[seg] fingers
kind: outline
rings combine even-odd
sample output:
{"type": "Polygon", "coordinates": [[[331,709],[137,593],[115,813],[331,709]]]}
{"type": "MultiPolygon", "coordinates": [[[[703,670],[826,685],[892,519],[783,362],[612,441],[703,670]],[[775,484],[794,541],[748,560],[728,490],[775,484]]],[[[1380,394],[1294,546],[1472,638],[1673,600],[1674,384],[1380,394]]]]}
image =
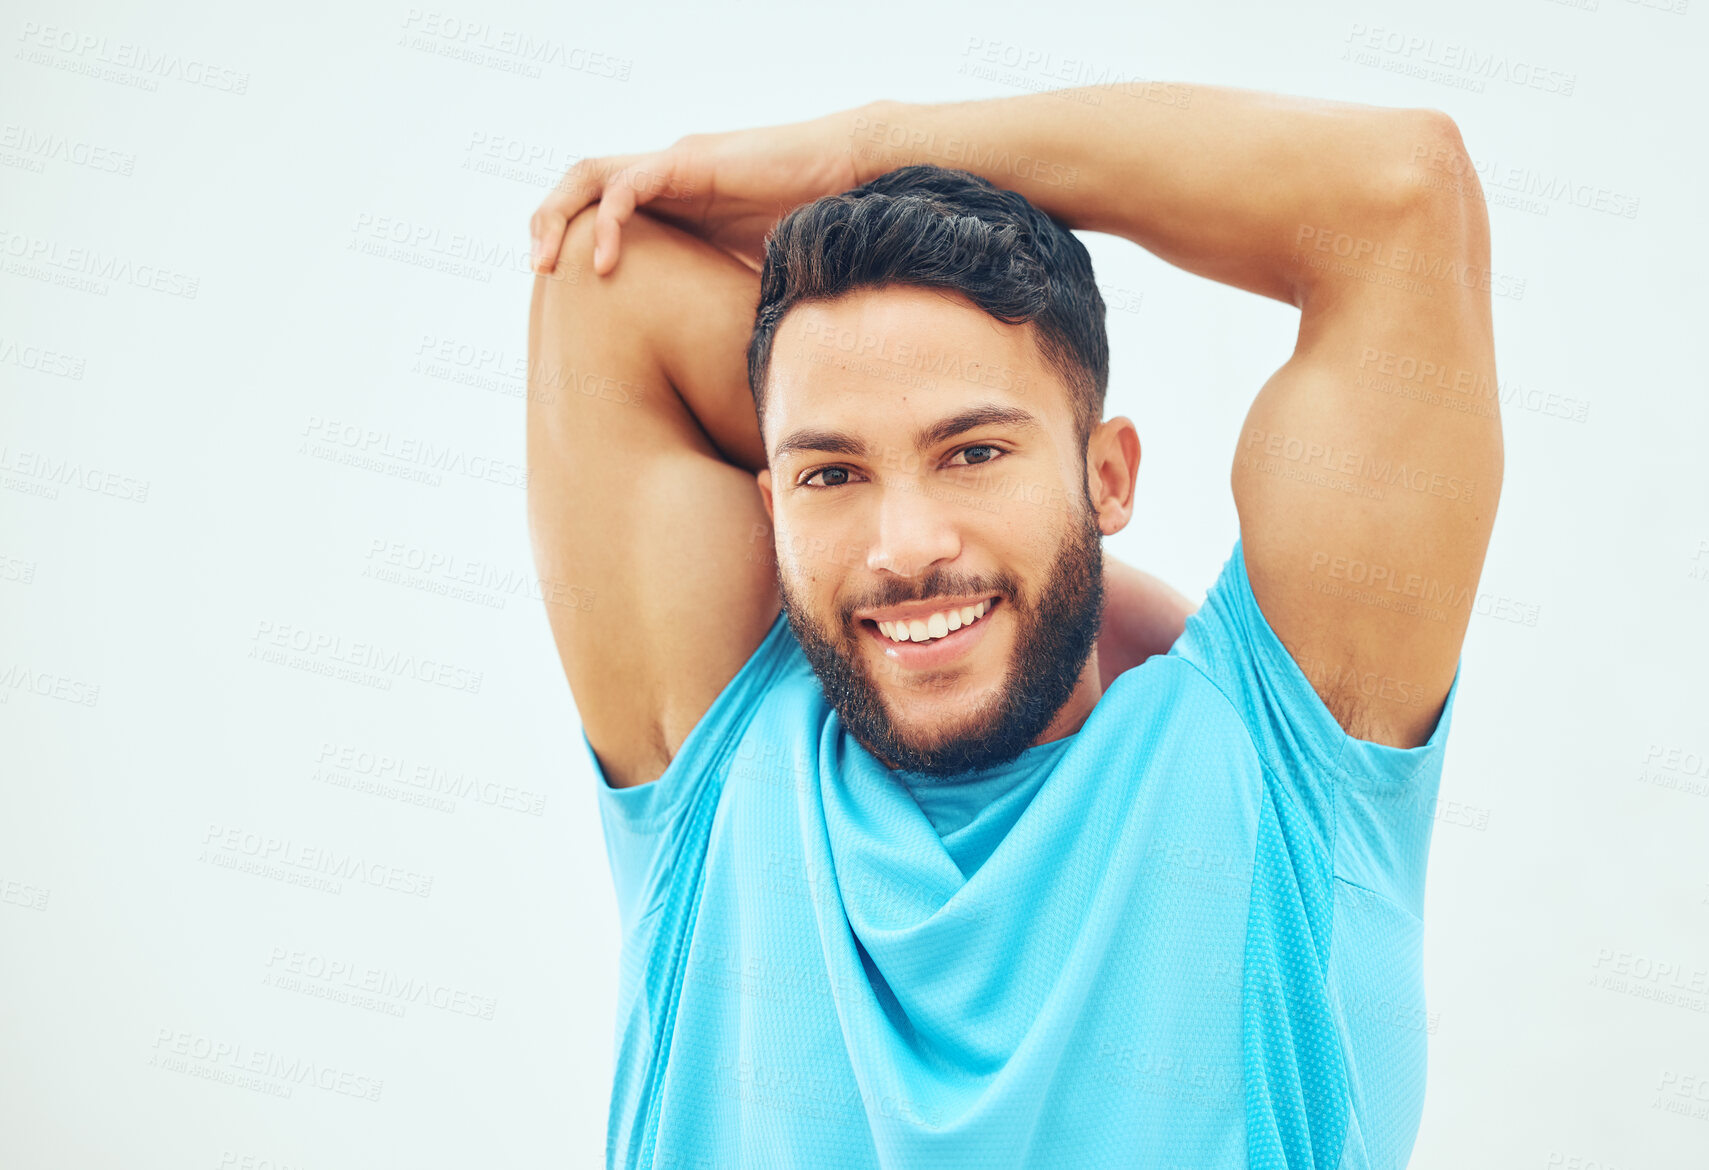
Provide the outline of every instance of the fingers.
{"type": "Polygon", "coordinates": [[[597,194],[597,187],[588,181],[592,178],[588,164],[591,160],[583,160],[572,167],[534,213],[530,221],[531,252],[530,259],[531,268],[537,273],[554,273],[568,220],[597,194]]]}
{"type": "Polygon", "coordinates": [[[597,275],[607,275],[615,266],[618,259],[622,226],[628,222],[639,205],[650,201],[666,188],[669,160],[663,151],[630,163],[611,175],[605,183],[596,222],[595,235],[594,270],[597,275]]]}
{"type": "Polygon", "coordinates": [[[597,275],[607,275],[616,264],[622,225],[633,215],[637,202],[637,193],[632,186],[621,181],[623,176],[619,175],[616,181],[607,185],[597,213],[595,229],[594,270],[597,275]]]}
{"type": "Polygon", "coordinates": [[[608,274],[617,262],[622,225],[629,220],[639,205],[650,201],[670,185],[670,160],[665,151],[646,155],[629,155],[584,159],[573,166],[530,218],[531,268],[537,273],[554,273],[569,220],[591,203],[599,201],[596,229],[595,273],[608,274]]]}
{"type": "Polygon", "coordinates": [[[555,272],[557,255],[561,248],[568,216],[544,206],[536,211],[530,221],[531,247],[530,266],[535,273],[549,274],[555,272]]]}
{"type": "Polygon", "coordinates": [[[587,205],[600,197],[605,187],[607,175],[627,164],[634,156],[610,158],[585,158],[571,167],[535,212],[530,221],[531,252],[530,261],[533,272],[550,274],[555,271],[568,222],[587,205]]]}

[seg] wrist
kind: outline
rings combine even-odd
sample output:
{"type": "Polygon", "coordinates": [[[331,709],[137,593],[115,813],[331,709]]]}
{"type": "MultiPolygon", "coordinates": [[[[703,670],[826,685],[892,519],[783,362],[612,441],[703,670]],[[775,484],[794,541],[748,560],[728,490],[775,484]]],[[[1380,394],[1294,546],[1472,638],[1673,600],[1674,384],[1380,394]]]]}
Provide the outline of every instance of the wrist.
{"type": "Polygon", "coordinates": [[[847,112],[848,147],[856,186],[860,186],[905,163],[898,158],[902,142],[893,141],[901,122],[901,114],[907,104],[889,99],[877,99],[847,112]]]}

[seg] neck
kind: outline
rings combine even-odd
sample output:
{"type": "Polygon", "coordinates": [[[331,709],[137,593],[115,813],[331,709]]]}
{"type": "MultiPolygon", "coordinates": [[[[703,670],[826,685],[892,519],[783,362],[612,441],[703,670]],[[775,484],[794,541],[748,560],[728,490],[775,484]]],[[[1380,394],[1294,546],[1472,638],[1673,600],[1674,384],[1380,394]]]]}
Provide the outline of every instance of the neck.
{"type": "Polygon", "coordinates": [[[1031,746],[1036,746],[1069,736],[1078,732],[1102,696],[1103,692],[1097,648],[1094,646],[1069,697],[1031,746]]]}

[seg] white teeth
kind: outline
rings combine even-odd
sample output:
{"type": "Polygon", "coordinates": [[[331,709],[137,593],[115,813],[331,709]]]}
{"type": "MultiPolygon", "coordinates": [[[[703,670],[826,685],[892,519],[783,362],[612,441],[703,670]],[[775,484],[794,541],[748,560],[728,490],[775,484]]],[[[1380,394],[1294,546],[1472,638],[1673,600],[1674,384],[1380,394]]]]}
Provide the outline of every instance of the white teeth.
{"type": "Polygon", "coordinates": [[[882,621],[877,623],[881,633],[896,642],[923,642],[940,638],[983,617],[990,610],[989,600],[967,606],[938,612],[924,619],[912,619],[905,621],[882,621]]]}

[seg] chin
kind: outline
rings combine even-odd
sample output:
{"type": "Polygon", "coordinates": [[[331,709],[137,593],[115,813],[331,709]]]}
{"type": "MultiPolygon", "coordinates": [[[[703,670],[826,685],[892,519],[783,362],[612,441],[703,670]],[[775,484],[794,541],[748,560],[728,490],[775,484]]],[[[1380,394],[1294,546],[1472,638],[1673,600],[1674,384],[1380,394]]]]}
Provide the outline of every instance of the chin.
{"type": "Polygon", "coordinates": [[[974,736],[984,727],[984,721],[976,715],[969,715],[964,706],[944,707],[943,718],[936,718],[933,711],[923,711],[917,704],[905,714],[892,710],[890,723],[894,733],[918,750],[931,751],[939,749],[949,743],[974,736]]]}
{"type": "Polygon", "coordinates": [[[889,658],[876,638],[863,634],[859,640],[864,643],[848,656],[850,666],[863,672],[869,684],[888,700],[892,709],[906,710],[905,704],[954,702],[962,710],[983,710],[1000,695],[1006,678],[1012,672],[1015,647],[1006,641],[991,639],[960,660],[934,669],[910,671],[889,658]]]}
{"type": "Polygon", "coordinates": [[[936,689],[927,684],[912,690],[886,692],[887,711],[893,729],[911,745],[921,750],[935,751],[950,743],[986,735],[999,704],[1000,690],[994,683],[970,694],[965,682],[951,679],[936,689]]]}

